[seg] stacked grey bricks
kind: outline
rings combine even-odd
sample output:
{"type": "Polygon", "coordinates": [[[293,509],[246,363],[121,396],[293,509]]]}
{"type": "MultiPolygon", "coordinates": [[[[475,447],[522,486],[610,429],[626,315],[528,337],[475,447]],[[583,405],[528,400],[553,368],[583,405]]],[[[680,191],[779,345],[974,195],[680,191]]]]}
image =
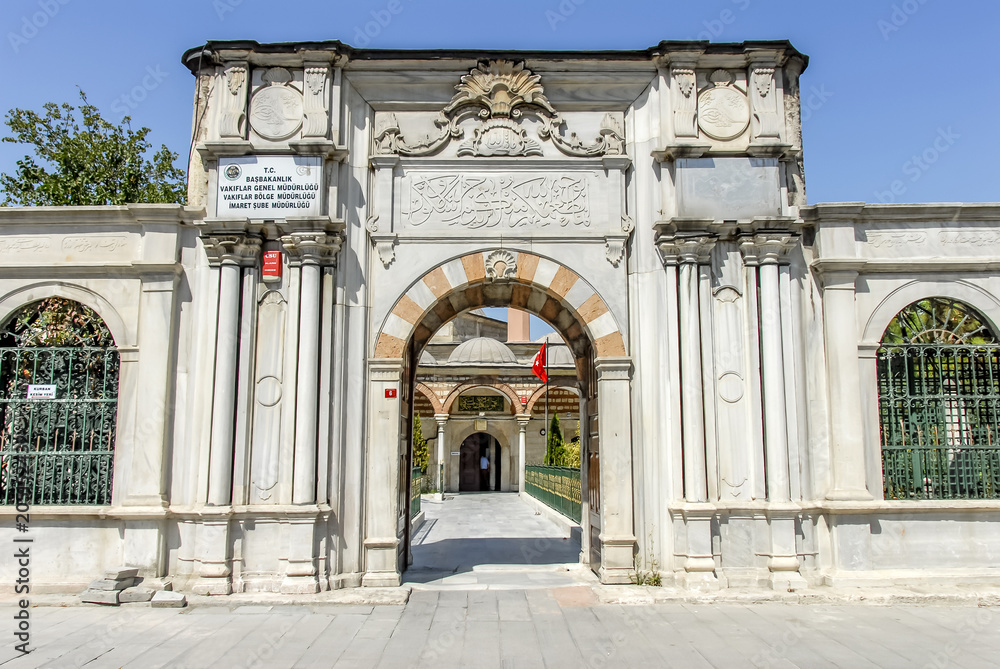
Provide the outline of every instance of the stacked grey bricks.
{"type": "Polygon", "coordinates": [[[133,586],[138,569],[122,567],[106,571],[103,578],[91,582],[88,589],[81,596],[83,603],[91,603],[117,606],[120,602],[120,595],[122,591],[133,586]]]}
{"type": "Polygon", "coordinates": [[[92,581],[89,587],[81,596],[82,602],[117,606],[118,604],[151,602],[152,607],[182,608],[187,604],[185,596],[179,593],[172,592],[172,584],[169,578],[144,579],[137,576],[138,569],[122,567],[105,572],[103,579],[92,581]]]}

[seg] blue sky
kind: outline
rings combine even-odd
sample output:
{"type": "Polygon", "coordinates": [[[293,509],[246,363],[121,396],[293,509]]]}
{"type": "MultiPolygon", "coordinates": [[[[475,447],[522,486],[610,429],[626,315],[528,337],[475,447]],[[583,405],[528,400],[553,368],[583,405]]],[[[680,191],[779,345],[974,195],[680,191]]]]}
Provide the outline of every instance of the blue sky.
{"type": "MultiPolygon", "coordinates": [[[[351,45],[375,48],[643,49],[664,40],[707,39],[717,42],[787,38],[812,60],[802,79],[807,196],[809,201],[925,202],[1000,201],[996,161],[1000,153],[1000,68],[994,55],[1000,26],[1000,4],[994,0],[847,0],[824,2],[805,0],[711,0],[701,1],[509,0],[505,3],[450,0],[354,0],[350,1],[174,0],[153,3],[121,0],[2,0],[0,58],[4,79],[0,111],[15,107],[39,109],[45,101],[75,101],[78,85],[111,120],[129,112],[134,126],[152,127],[151,140],[187,156],[194,80],[180,62],[181,53],[210,39],[253,39],[261,42],[338,39],[351,45]]],[[[11,172],[25,150],[9,143],[0,145],[0,171],[11,172]]]]}

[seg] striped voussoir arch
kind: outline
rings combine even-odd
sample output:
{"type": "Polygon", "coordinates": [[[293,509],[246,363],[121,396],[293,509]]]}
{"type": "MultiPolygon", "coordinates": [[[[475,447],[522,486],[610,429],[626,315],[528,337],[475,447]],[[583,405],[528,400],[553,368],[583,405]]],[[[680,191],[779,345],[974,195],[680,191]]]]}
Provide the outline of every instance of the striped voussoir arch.
{"type": "Polygon", "coordinates": [[[559,329],[579,359],[590,346],[597,357],[626,355],[623,337],[617,322],[604,301],[590,285],[577,274],[563,265],[530,253],[510,251],[516,260],[516,274],[508,278],[494,280],[487,277],[486,262],[494,250],[469,254],[452,260],[433,269],[412,285],[398,301],[386,319],[376,341],[374,358],[403,358],[409,339],[414,337],[419,350],[438,328],[465,310],[486,306],[511,307],[534,313],[559,329]]]}

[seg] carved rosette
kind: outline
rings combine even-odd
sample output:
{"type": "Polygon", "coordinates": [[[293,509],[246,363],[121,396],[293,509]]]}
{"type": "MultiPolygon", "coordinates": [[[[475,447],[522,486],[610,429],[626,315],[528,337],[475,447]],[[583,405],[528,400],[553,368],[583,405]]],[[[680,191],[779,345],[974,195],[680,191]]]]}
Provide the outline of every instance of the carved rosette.
{"type": "Polygon", "coordinates": [[[259,236],[240,234],[210,234],[202,236],[202,242],[211,266],[232,265],[247,267],[256,265],[259,259],[262,241],[259,236]]]}
{"type": "Polygon", "coordinates": [[[225,84],[219,121],[219,134],[221,138],[237,138],[242,139],[244,135],[244,124],[246,117],[246,93],[247,69],[243,64],[231,65],[226,68],[223,76],[225,84]]]}
{"type": "Polygon", "coordinates": [[[459,156],[522,156],[541,155],[541,147],[536,141],[527,137],[526,131],[517,120],[530,113],[540,122],[538,135],[541,140],[550,140],[564,155],[584,157],[624,154],[624,136],[619,119],[609,114],[603,119],[597,141],[586,145],[575,133],[564,134],[563,127],[565,123],[546,98],[538,75],[533,74],[520,63],[504,60],[482,62],[461,78],[456,94],[434,121],[438,133],[415,142],[404,138],[394,115],[388,112],[376,119],[374,150],[376,154],[396,154],[408,156],[423,156],[435,154],[452,140],[464,136],[460,122],[473,115],[481,118],[471,137],[458,148],[459,156]]]}
{"type": "Polygon", "coordinates": [[[279,239],[288,256],[290,266],[312,265],[329,266],[335,266],[337,262],[337,256],[343,240],[339,235],[320,232],[298,232],[283,236],[279,239]]]}
{"type": "Polygon", "coordinates": [[[255,132],[263,138],[277,141],[289,138],[301,128],[303,119],[304,107],[302,94],[291,85],[292,77],[287,69],[276,67],[266,71],[262,78],[266,85],[260,88],[253,94],[250,104],[250,123],[255,132]]]}
{"type": "Polygon", "coordinates": [[[698,97],[698,126],[707,136],[720,141],[732,140],[743,134],[750,122],[750,110],[746,95],[733,85],[733,75],[724,69],[718,69],[709,76],[714,86],[701,92],[698,97]]]}
{"type": "Polygon", "coordinates": [[[486,258],[485,266],[487,278],[491,281],[498,281],[509,280],[515,278],[517,273],[517,269],[516,258],[513,253],[506,250],[501,249],[493,252],[486,258]]]}

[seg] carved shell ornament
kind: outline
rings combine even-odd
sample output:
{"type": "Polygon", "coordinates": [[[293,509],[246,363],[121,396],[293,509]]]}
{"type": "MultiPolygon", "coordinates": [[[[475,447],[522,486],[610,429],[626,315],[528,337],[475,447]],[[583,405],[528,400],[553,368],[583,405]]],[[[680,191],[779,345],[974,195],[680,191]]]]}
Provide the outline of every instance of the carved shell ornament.
{"type": "Polygon", "coordinates": [[[250,123],[255,132],[262,137],[272,140],[280,140],[288,138],[297,132],[301,126],[303,118],[303,101],[301,93],[289,84],[292,79],[291,74],[285,68],[271,68],[265,72],[262,78],[266,85],[255,92],[250,103],[250,123]]]}
{"type": "Polygon", "coordinates": [[[740,136],[749,127],[750,117],[750,108],[745,94],[733,85],[733,77],[728,71],[720,69],[712,73],[710,77],[713,87],[705,89],[698,95],[698,125],[707,136],[720,141],[728,141],[740,136]]]}
{"type": "Polygon", "coordinates": [[[487,277],[492,281],[513,279],[516,275],[517,271],[516,258],[511,252],[502,249],[492,252],[486,259],[485,265],[487,277]]]}
{"type": "Polygon", "coordinates": [[[436,134],[413,140],[403,136],[394,114],[384,114],[376,121],[375,153],[411,156],[425,156],[434,154],[443,148],[454,138],[461,138],[464,133],[460,123],[471,116],[478,116],[480,121],[473,131],[472,136],[460,145],[457,152],[458,156],[542,156],[542,150],[539,142],[527,136],[527,131],[517,120],[529,113],[539,121],[538,137],[542,140],[549,140],[566,156],[585,157],[624,154],[624,137],[620,121],[609,113],[601,123],[599,138],[588,145],[574,133],[564,136],[563,127],[565,123],[545,96],[540,75],[531,73],[523,64],[505,60],[494,60],[481,63],[461,78],[456,94],[435,119],[436,134]]]}

